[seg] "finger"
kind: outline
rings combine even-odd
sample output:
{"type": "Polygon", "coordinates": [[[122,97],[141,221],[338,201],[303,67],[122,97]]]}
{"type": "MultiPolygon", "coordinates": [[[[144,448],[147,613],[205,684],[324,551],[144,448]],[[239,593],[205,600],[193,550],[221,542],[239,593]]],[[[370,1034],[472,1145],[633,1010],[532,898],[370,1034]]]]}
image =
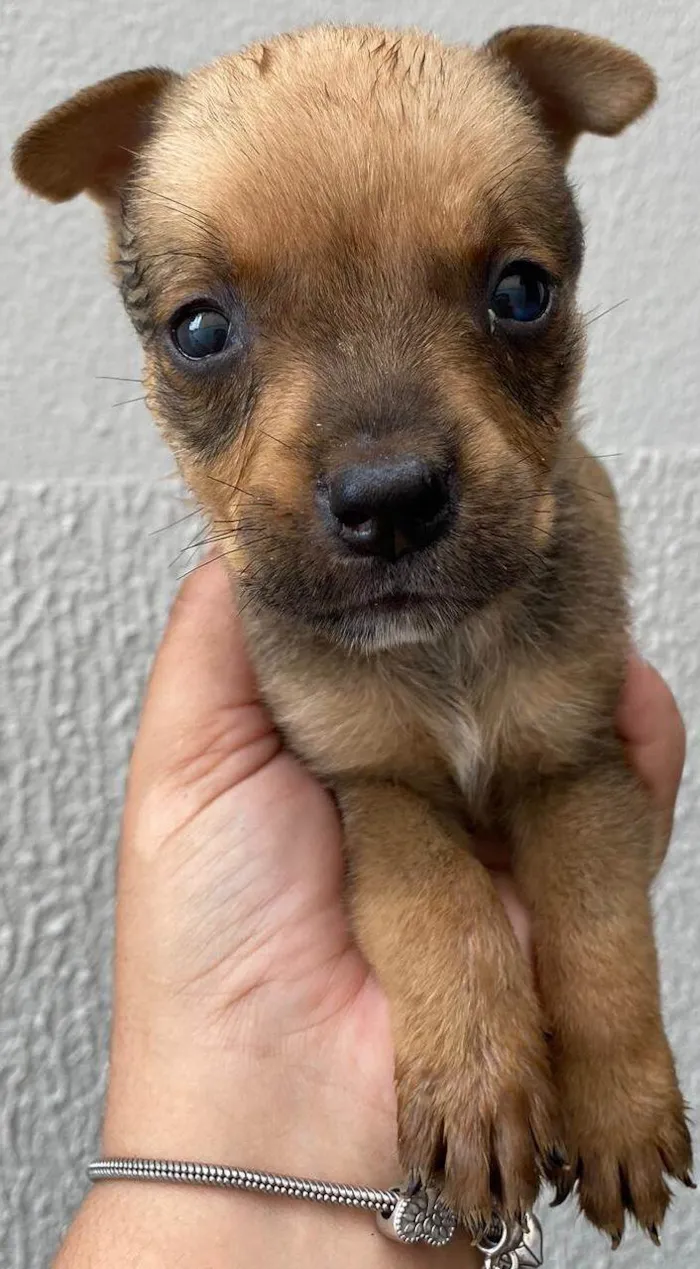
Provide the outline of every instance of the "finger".
{"type": "Polygon", "coordinates": [[[514,879],[511,874],[503,871],[496,871],[491,874],[494,886],[500,898],[519,944],[527,959],[531,961],[533,954],[532,929],[529,915],[518,894],[514,879]]]}
{"type": "Polygon", "coordinates": [[[262,742],[264,755],[278,747],[272,723],[259,700],[254,672],[246,650],[242,627],[236,612],[232,582],[221,564],[215,559],[206,562],[187,578],[174,601],[167,628],[152,669],[132,762],[132,786],[174,775],[189,780],[214,760],[245,753],[259,759],[258,742],[262,742]]]}
{"type": "Polygon", "coordinates": [[[630,761],[651,792],[658,809],[672,817],[685,759],[685,729],[674,695],[659,673],[635,653],[629,657],[627,676],[616,715],[618,732],[625,743],[630,761]]]}

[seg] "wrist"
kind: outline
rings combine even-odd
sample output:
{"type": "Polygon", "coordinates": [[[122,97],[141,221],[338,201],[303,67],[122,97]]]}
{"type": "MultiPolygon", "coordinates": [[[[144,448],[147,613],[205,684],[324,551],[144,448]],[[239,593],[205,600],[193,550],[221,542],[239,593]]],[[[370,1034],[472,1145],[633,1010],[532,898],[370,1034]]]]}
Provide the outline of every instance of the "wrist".
{"type": "Polygon", "coordinates": [[[372,1213],[272,1196],[143,1182],[114,1181],[97,1184],[86,1200],[56,1262],[56,1269],[123,1269],[123,1264],[138,1264],[140,1269],[163,1269],[174,1264],[186,1264],[194,1269],[247,1269],[251,1264],[275,1269],[350,1269],[477,1269],[483,1263],[462,1234],[446,1249],[414,1248],[390,1242],[377,1230],[372,1213]]]}
{"type": "MultiPolygon", "coordinates": [[[[375,1015],[344,1036],[344,1023],[335,1019],[329,1033],[285,1040],[283,1049],[251,1039],[237,1050],[196,1042],[197,1037],[164,1042],[162,1030],[115,1025],[102,1147],[104,1156],[185,1159],[388,1189],[399,1181],[390,1045],[384,1042],[375,1015]],[[356,1060],[347,1061],[346,1044],[356,1060]]],[[[462,1236],[452,1247],[438,1251],[411,1248],[390,1242],[377,1230],[372,1213],[281,1197],[145,1181],[107,1181],[96,1184],[80,1217],[91,1252],[83,1261],[72,1249],[58,1267],[112,1269],[137,1254],[142,1269],[151,1269],[180,1260],[214,1269],[263,1264],[268,1269],[334,1265],[353,1269],[450,1269],[451,1265],[475,1269],[482,1263],[462,1236]],[[94,1238],[108,1230],[104,1259],[93,1254],[94,1238]]]]}
{"type": "Polygon", "coordinates": [[[187,1159],[380,1187],[396,1184],[400,1173],[396,1157],[396,1117],[390,1044],[382,1044],[373,1019],[364,1044],[356,1026],[348,1037],[342,1019],[329,1029],[285,1039],[282,1048],[251,1038],[236,1048],[205,1044],[197,1037],[180,1038],[178,1043],[164,1041],[160,1032],[115,1026],[102,1143],[104,1155],[187,1159]],[[345,1045],[353,1051],[354,1061],[347,1060],[345,1045]]]}
{"type": "Polygon", "coordinates": [[[393,1105],[372,1105],[356,1098],[352,1102],[336,1086],[317,1077],[313,1071],[288,1071],[274,1065],[221,1062],[216,1069],[185,1054],[169,1060],[167,1066],[113,1067],[106,1103],[102,1148],[104,1155],[182,1159],[215,1163],[381,1187],[398,1182],[398,1166],[395,1153],[395,1114],[393,1105]]]}

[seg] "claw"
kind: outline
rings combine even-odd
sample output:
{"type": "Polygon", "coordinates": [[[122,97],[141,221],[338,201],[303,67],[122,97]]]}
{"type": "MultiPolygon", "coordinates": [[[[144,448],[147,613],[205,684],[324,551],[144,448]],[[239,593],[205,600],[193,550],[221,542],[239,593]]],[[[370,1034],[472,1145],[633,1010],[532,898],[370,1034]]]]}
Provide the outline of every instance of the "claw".
{"type": "Polygon", "coordinates": [[[620,1164],[619,1171],[619,1177],[621,1197],[625,1210],[633,1215],[636,1215],[633,1196],[632,1195],[626,1171],[624,1167],[620,1164]]]}
{"type": "Polygon", "coordinates": [[[690,1173],[686,1173],[685,1175],[681,1177],[681,1181],[686,1187],[694,1190],[697,1189],[697,1185],[690,1173]]]}
{"type": "Polygon", "coordinates": [[[612,1250],[615,1251],[618,1249],[621,1243],[623,1235],[623,1231],[619,1230],[611,1235],[611,1242],[612,1250]]]}
{"type": "Polygon", "coordinates": [[[484,1242],[491,1228],[491,1224],[482,1217],[473,1217],[467,1216],[463,1218],[463,1222],[468,1234],[470,1240],[473,1246],[477,1246],[484,1242]]]}
{"type": "Polygon", "coordinates": [[[654,1224],[650,1225],[647,1231],[651,1239],[656,1246],[660,1248],[661,1242],[658,1227],[654,1224]]]}
{"type": "Polygon", "coordinates": [[[544,1161],[546,1167],[553,1171],[558,1171],[562,1170],[567,1171],[571,1168],[566,1151],[562,1146],[554,1146],[547,1151],[544,1161]]]}
{"type": "Polygon", "coordinates": [[[565,1182],[562,1184],[557,1184],[555,1197],[550,1204],[550,1208],[556,1208],[562,1205],[570,1195],[571,1187],[565,1182]]]}
{"type": "Polygon", "coordinates": [[[579,1160],[575,1169],[567,1160],[566,1164],[561,1169],[558,1176],[553,1181],[555,1188],[555,1198],[551,1201],[550,1207],[554,1208],[559,1206],[565,1202],[572,1192],[579,1176],[579,1172],[581,1165],[579,1160]]]}

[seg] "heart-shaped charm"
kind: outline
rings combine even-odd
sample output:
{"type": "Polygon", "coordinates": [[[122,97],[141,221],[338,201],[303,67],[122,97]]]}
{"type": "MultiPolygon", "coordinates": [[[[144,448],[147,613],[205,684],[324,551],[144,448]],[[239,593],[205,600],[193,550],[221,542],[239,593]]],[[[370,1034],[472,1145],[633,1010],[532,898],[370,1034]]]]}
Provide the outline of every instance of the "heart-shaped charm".
{"type": "Polygon", "coordinates": [[[442,1246],[450,1242],[456,1230],[457,1222],[455,1214],[441,1201],[437,1190],[419,1188],[404,1191],[396,1190],[396,1203],[390,1214],[378,1213],[377,1222],[382,1233],[397,1241],[410,1244],[423,1243],[432,1246],[442,1246]]]}

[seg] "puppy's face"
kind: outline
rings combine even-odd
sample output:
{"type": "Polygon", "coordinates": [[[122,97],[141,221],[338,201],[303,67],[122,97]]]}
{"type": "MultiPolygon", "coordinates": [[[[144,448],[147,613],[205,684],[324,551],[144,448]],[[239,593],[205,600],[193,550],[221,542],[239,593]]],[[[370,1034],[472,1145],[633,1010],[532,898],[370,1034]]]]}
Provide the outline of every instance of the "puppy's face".
{"type": "MultiPolygon", "coordinates": [[[[84,182],[111,213],[122,296],[145,345],[147,397],[251,604],[343,643],[370,649],[435,637],[540,570],[557,520],[552,473],[577,386],[582,342],[574,292],[581,261],[581,230],[563,164],[576,133],[591,123],[583,114],[572,65],[554,91],[529,64],[528,28],[503,34],[483,50],[448,48],[427,37],[365,30],[314,30],[251,49],[186,78],[145,72],[130,79],[140,95],[126,146],[84,182]]],[[[617,60],[605,83],[624,79],[630,102],[612,92],[613,121],[596,131],[618,131],[652,99],[654,78],[635,57],[591,40],[596,58],[617,60]]],[[[36,150],[47,161],[46,120],[19,145],[17,169],[38,189],[36,150]]]]}

